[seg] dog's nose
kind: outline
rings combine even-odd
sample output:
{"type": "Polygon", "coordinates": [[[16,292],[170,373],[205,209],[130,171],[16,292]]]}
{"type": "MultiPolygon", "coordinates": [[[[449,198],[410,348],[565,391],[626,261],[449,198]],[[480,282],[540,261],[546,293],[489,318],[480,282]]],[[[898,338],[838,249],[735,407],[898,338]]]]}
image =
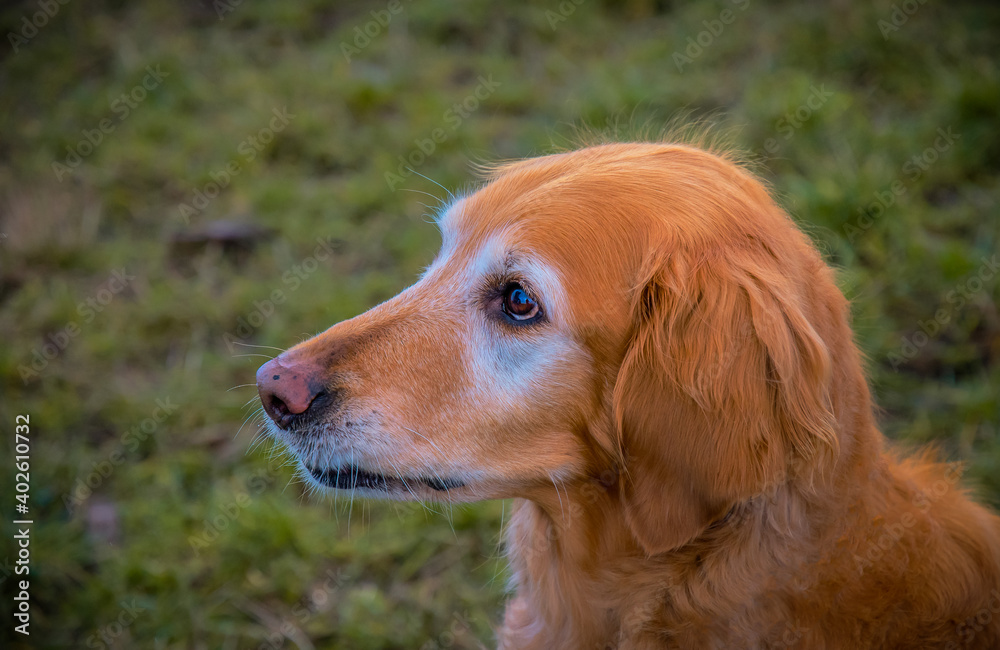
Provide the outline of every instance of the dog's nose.
{"type": "Polygon", "coordinates": [[[267,415],[280,427],[286,430],[294,417],[307,411],[319,395],[324,392],[324,385],[316,368],[309,365],[297,363],[279,357],[269,361],[260,367],[256,376],[259,395],[267,415]]]}

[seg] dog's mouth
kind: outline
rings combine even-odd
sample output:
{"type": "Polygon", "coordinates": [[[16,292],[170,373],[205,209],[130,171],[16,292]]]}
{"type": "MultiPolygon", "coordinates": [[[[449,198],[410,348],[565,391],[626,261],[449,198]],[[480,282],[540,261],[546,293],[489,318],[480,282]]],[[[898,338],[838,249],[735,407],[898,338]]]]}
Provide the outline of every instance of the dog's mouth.
{"type": "Polygon", "coordinates": [[[436,477],[402,478],[398,476],[389,476],[360,468],[354,465],[345,465],[337,468],[306,468],[317,482],[327,487],[344,490],[353,489],[365,489],[384,492],[391,492],[398,489],[407,489],[411,486],[418,485],[424,485],[438,492],[444,492],[465,486],[464,482],[458,479],[448,477],[444,478],[436,477]]]}

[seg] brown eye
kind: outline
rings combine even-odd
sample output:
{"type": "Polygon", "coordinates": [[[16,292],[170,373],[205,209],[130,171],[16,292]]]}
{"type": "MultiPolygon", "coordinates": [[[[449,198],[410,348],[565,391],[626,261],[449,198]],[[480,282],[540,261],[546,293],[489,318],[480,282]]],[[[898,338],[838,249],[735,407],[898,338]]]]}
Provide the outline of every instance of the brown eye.
{"type": "Polygon", "coordinates": [[[515,283],[511,283],[505,288],[503,298],[503,311],[509,316],[515,320],[521,321],[530,320],[539,314],[540,308],[537,302],[527,294],[519,284],[515,283]]]}

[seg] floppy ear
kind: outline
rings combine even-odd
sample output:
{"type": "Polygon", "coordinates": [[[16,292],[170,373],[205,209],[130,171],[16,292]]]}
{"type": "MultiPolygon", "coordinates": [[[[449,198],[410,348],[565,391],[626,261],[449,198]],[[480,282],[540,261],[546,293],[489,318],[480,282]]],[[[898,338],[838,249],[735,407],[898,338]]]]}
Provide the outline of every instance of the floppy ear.
{"type": "Polygon", "coordinates": [[[653,255],[644,265],[640,287],[633,301],[633,334],[614,389],[615,414],[628,474],[623,496],[626,517],[633,534],[650,555],[685,545],[736,503],[784,483],[793,464],[808,468],[821,466],[820,459],[838,454],[829,393],[831,362],[827,348],[805,315],[793,279],[781,276],[773,257],[756,264],[752,253],[742,251],[708,254],[693,259],[675,250],[667,255],[653,255]]]}

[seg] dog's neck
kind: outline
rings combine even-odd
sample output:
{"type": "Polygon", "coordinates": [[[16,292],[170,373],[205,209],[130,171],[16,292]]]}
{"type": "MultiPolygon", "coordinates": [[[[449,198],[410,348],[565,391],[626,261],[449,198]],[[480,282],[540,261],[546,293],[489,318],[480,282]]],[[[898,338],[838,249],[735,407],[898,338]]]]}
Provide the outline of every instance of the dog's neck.
{"type": "Polygon", "coordinates": [[[752,537],[752,533],[741,534],[738,529],[761,524],[752,520],[761,506],[753,503],[739,505],[708,527],[702,537],[673,552],[649,557],[631,534],[614,491],[602,494],[571,489],[561,492],[561,502],[517,500],[507,532],[512,578],[518,596],[507,608],[503,632],[509,636],[501,648],[577,648],[582,639],[604,638],[622,643],[639,633],[649,620],[660,617],[664,608],[671,602],[670,587],[681,584],[705,561],[720,562],[717,556],[724,547],[730,556],[721,560],[736,564],[741,551],[732,545],[720,545],[708,539],[752,537]]]}
{"type": "MultiPolygon", "coordinates": [[[[621,504],[618,484],[591,478],[533,498],[516,500],[507,532],[507,545],[516,597],[508,606],[503,630],[510,640],[500,647],[529,648],[577,647],[578,639],[606,638],[623,643],[642,631],[645,623],[654,618],[661,624],[665,616],[675,617],[679,625],[711,602],[753,602],[765,587],[764,580],[731,581],[729,586],[744,585],[725,597],[677,603],[674,587],[696,583],[705,562],[729,575],[745,573],[749,568],[772,582],[797,580],[798,567],[782,564],[781,558],[803,557],[794,545],[824,532],[812,529],[817,509],[846,507],[853,499],[815,498],[814,492],[793,483],[733,506],[689,543],[671,552],[649,556],[630,532],[621,504]],[[760,545],[770,548],[775,566],[761,567],[760,545]]],[[[869,474],[873,469],[868,459],[877,458],[877,451],[856,449],[838,480],[822,489],[827,494],[848,494],[849,475],[869,474]]]]}
{"type": "Polygon", "coordinates": [[[610,604],[617,600],[618,594],[602,593],[606,571],[638,563],[643,555],[628,530],[622,511],[614,505],[614,488],[609,489],[597,481],[571,486],[560,486],[559,490],[532,500],[516,499],[506,534],[512,581],[518,597],[507,607],[504,628],[509,637],[500,647],[520,648],[571,647],[576,638],[601,638],[613,633],[616,612],[609,611],[610,604]]]}

